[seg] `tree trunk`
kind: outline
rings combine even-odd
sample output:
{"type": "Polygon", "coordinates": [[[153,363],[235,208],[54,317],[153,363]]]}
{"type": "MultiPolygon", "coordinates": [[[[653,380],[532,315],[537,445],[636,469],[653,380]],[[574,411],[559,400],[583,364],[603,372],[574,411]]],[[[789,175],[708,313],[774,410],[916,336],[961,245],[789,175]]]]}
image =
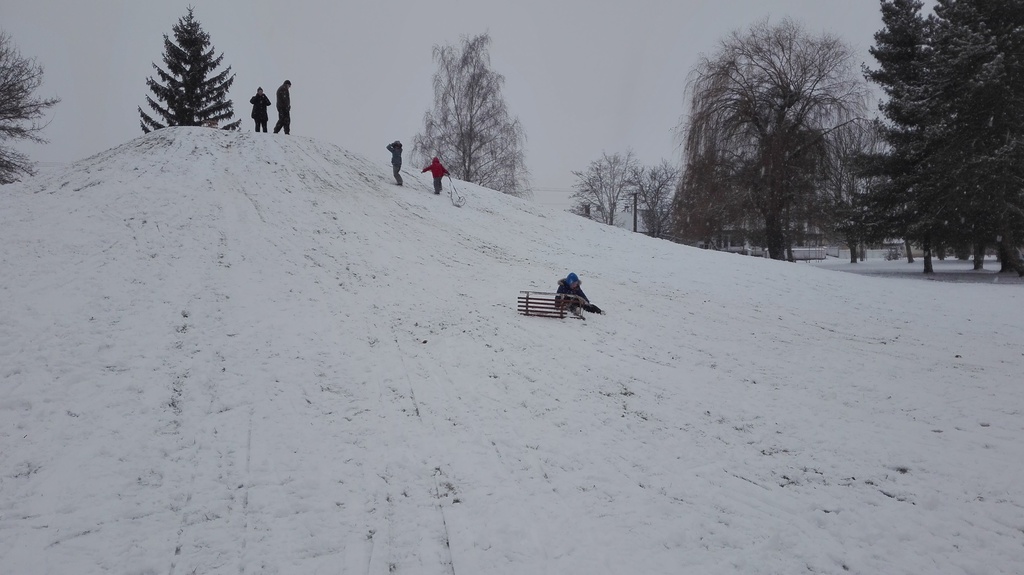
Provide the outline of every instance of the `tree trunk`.
{"type": "Polygon", "coordinates": [[[1000,262],[1001,262],[1000,273],[1005,273],[1016,272],[1020,277],[1024,277],[1024,264],[1021,260],[1014,241],[1012,231],[1004,225],[998,246],[1000,262]]]}
{"type": "Polygon", "coordinates": [[[849,242],[850,256],[850,263],[855,264],[857,263],[857,242],[849,242]]]}
{"type": "Polygon", "coordinates": [[[909,240],[905,240],[904,243],[907,256],[907,260],[910,264],[914,263],[914,259],[912,249],[911,243],[909,240]]]}
{"type": "Polygon", "coordinates": [[[923,273],[928,274],[933,274],[934,272],[931,249],[931,245],[930,241],[926,241],[923,246],[924,260],[924,268],[923,273]]]}
{"type": "Polygon", "coordinates": [[[768,249],[770,258],[777,260],[786,260],[786,245],[785,238],[778,215],[765,217],[765,242],[768,249]]]}
{"type": "Polygon", "coordinates": [[[984,269],[984,260],[986,248],[985,243],[979,242],[974,245],[973,255],[974,259],[973,268],[976,272],[984,269]]]}

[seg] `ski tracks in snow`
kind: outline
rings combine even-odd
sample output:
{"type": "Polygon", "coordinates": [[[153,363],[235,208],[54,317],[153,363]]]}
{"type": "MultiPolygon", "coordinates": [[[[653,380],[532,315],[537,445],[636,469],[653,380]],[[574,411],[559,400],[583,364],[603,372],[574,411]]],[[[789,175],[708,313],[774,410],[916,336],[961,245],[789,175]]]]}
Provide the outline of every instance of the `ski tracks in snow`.
{"type": "MultiPolygon", "coordinates": [[[[445,573],[504,572],[516,565],[532,565],[540,572],[564,566],[557,543],[561,539],[596,547],[585,529],[566,535],[564,518],[574,516],[573,505],[548,471],[537,441],[523,436],[521,426],[535,420],[523,406],[504,404],[500,387],[516,383],[482,375],[478,387],[457,384],[449,372],[463,364],[461,344],[489,338],[486,318],[477,317],[475,321],[448,327],[443,320],[403,318],[383,327],[375,321],[367,326],[380,356],[399,360],[383,361],[378,377],[382,428],[387,459],[382,471],[387,533],[386,548],[376,547],[370,572],[445,573]],[[480,517],[489,517],[487,530],[478,529],[480,517]],[[487,478],[466,484],[465,477],[487,478]],[[494,436],[491,429],[501,428],[502,437],[494,436]]],[[[596,558],[591,573],[609,573],[596,558]]],[[[380,313],[384,317],[402,318],[399,313],[380,313]]]]}
{"type": "MultiPolygon", "coordinates": [[[[211,228],[220,230],[214,240],[207,242],[203,257],[212,260],[200,268],[208,271],[197,284],[181,287],[192,292],[189,300],[182,305],[180,322],[175,329],[178,338],[168,356],[168,363],[177,366],[169,404],[174,416],[172,433],[177,445],[170,459],[167,474],[180,476],[168,484],[185,487],[172,495],[171,509],[181,517],[168,573],[191,573],[196,571],[244,573],[249,524],[249,497],[253,404],[242,397],[231,397],[226,392],[244,386],[228,385],[231,380],[245,377],[242,367],[231,363],[232,350],[218,342],[230,342],[239,329],[237,310],[227,294],[239,279],[227,254],[238,252],[225,222],[238,217],[238,208],[231,203],[240,197],[224,194],[228,201],[206,205],[193,216],[198,220],[211,219],[216,223],[211,228]],[[221,544],[227,533],[241,531],[241,549],[232,549],[221,544]]],[[[253,209],[246,199],[243,209],[253,209]]]]}
{"type": "Polygon", "coordinates": [[[410,370],[403,358],[403,346],[414,345],[410,342],[402,343],[405,334],[399,334],[394,326],[381,327],[375,318],[367,321],[368,341],[373,354],[382,360],[375,362],[379,369],[370,375],[377,385],[377,398],[374,410],[377,416],[376,433],[379,448],[371,451],[386,454],[383,460],[374,463],[378,480],[375,499],[381,508],[374,509],[373,516],[380,527],[372,531],[373,547],[366,569],[366,574],[393,573],[412,573],[430,575],[452,575],[456,573],[444,506],[453,504],[456,488],[448,479],[444,464],[437,459],[437,427],[430,413],[425,414],[417,397],[417,391],[424,393],[423,373],[410,370]]]}

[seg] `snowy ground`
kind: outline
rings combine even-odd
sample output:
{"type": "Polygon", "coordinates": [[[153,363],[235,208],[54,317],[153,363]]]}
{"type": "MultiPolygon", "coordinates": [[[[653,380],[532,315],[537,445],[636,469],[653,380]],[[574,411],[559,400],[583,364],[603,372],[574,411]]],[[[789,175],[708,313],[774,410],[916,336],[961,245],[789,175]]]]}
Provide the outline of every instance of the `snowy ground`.
{"type": "Polygon", "coordinates": [[[923,274],[924,259],[916,256],[914,263],[908,263],[905,259],[889,261],[882,259],[865,259],[851,265],[848,259],[829,258],[825,260],[806,262],[807,265],[867,275],[893,277],[903,279],[919,279],[934,281],[969,283],[1024,284],[1024,278],[1012,273],[1000,273],[1000,262],[994,258],[985,259],[982,270],[973,270],[973,260],[964,261],[953,259],[940,260],[936,258],[932,259],[933,274],[923,274]]]}
{"type": "Polygon", "coordinates": [[[457,181],[465,208],[428,192],[430,180],[408,165],[405,188],[390,183],[389,154],[367,159],[310,139],[178,127],[153,133],[58,171],[0,191],[0,574],[690,574],[1018,574],[1024,571],[1024,294],[1020,285],[893,280],[687,248],[600,225],[457,181]],[[580,274],[587,294],[609,314],[580,321],[519,316],[514,306],[518,289],[550,290],[569,270],[580,274]]]}

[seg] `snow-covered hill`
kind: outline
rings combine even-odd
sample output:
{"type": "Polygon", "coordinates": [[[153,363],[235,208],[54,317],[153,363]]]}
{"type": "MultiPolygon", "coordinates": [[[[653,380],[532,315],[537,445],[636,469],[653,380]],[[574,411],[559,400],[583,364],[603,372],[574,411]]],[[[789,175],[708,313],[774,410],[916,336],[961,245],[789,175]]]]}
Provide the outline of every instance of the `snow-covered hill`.
{"type": "Polygon", "coordinates": [[[407,165],[405,188],[392,185],[387,151],[372,160],[305,138],[173,127],[150,134],[56,172],[0,191],[0,574],[559,574],[1020,573],[1024,564],[1024,298],[1019,286],[899,282],[687,248],[596,224],[456,180],[465,208],[429,192],[429,178],[407,165]],[[520,317],[514,305],[519,289],[550,290],[570,270],[580,275],[588,296],[610,313],[583,321],[520,317]]]}

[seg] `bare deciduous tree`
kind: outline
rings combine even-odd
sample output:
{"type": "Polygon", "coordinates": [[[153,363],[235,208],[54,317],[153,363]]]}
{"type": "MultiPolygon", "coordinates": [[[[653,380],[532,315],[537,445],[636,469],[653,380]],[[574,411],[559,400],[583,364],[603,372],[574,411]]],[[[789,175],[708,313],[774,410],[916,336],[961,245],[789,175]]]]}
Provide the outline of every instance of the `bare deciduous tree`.
{"type": "Polygon", "coordinates": [[[47,142],[39,134],[46,125],[39,125],[36,121],[44,116],[45,111],[59,102],[59,98],[40,98],[33,94],[43,83],[43,68],[33,59],[23,57],[14,45],[8,34],[0,29],[0,185],[18,181],[18,174],[33,175],[34,171],[28,157],[9,146],[8,140],[24,140],[40,143],[47,142]]]}
{"type": "Polygon", "coordinates": [[[877,124],[865,121],[850,123],[834,131],[829,143],[821,189],[825,206],[823,224],[835,240],[846,244],[850,248],[851,263],[857,263],[857,246],[869,239],[867,208],[866,198],[870,190],[880,185],[880,178],[869,173],[868,165],[883,153],[884,146],[877,124]]]}
{"type": "Polygon", "coordinates": [[[639,210],[639,215],[647,234],[653,237],[663,238],[670,234],[671,206],[671,201],[679,182],[680,170],[672,165],[666,160],[662,160],[660,164],[653,166],[639,166],[635,168],[630,176],[630,182],[637,197],[637,206],[634,208],[639,210]]]}
{"type": "MultiPolygon", "coordinates": [[[[718,51],[712,57],[704,57],[692,73],[689,85],[691,108],[686,127],[684,161],[687,171],[699,167],[705,177],[720,180],[712,184],[724,191],[741,192],[750,210],[757,214],[764,231],[765,242],[772,258],[783,259],[790,244],[793,219],[814,208],[799,201],[814,201],[814,181],[821,166],[822,143],[834,129],[861,115],[866,108],[867,88],[855,72],[852,50],[832,35],[810,36],[801,26],[788,19],[774,26],[763,20],[743,33],[735,31],[722,41],[718,51]]],[[[722,196],[732,202],[737,196],[731,192],[722,196]]],[[[684,185],[681,192],[693,189],[684,185]]]]}
{"type": "Polygon", "coordinates": [[[486,33],[472,38],[463,37],[461,51],[450,45],[434,47],[433,56],[439,67],[434,77],[434,108],[424,115],[424,133],[414,136],[413,159],[426,164],[433,156],[440,157],[455,177],[515,196],[529,196],[528,185],[529,174],[525,166],[524,146],[526,137],[519,120],[510,116],[501,91],[505,77],[491,70],[488,49],[491,38],[486,33]]]}
{"type": "Polygon", "coordinates": [[[672,204],[672,221],[677,239],[691,240],[707,246],[715,246],[729,228],[744,220],[747,206],[747,196],[739,186],[737,178],[733,177],[734,168],[712,148],[695,157],[688,165],[672,204]]]}
{"type": "Polygon", "coordinates": [[[624,156],[617,153],[611,156],[604,152],[601,158],[592,162],[585,171],[572,171],[578,180],[574,185],[575,191],[572,196],[574,203],[572,212],[581,215],[585,215],[609,225],[615,225],[617,212],[623,207],[623,203],[629,200],[629,195],[633,188],[631,178],[639,167],[631,149],[624,156]]]}

